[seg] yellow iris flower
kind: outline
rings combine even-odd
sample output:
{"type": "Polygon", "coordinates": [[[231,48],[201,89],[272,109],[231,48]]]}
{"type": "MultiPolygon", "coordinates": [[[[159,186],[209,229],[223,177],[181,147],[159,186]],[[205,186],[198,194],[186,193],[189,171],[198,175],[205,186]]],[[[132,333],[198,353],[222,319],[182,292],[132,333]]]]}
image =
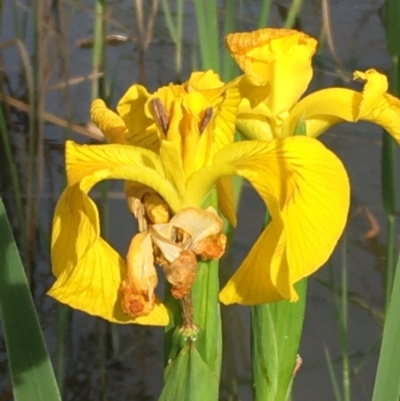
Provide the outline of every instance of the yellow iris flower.
{"type": "Polygon", "coordinates": [[[228,49],[243,71],[247,74],[247,78],[242,80],[241,93],[244,98],[240,106],[237,124],[240,131],[250,139],[268,140],[291,136],[300,120],[306,122],[306,136],[316,137],[331,127],[343,121],[354,122],[364,120],[383,126],[399,143],[400,139],[400,100],[387,93],[388,87],[387,77],[372,69],[365,72],[356,71],[353,78],[366,83],[362,92],[344,88],[331,88],[319,90],[299,100],[307,88],[312,77],[311,61],[316,49],[317,41],[302,32],[285,29],[262,29],[249,33],[235,33],[227,36],[226,41],[228,49]]]}
{"type": "MultiPolygon", "coordinates": [[[[289,138],[293,136],[297,125],[301,122],[305,124],[307,137],[316,137],[330,127],[343,121],[354,122],[364,120],[376,123],[382,126],[398,141],[400,140],[400,100],[386,93],[388,86],[386,77],[372,69],[365,72],[356,72],[353,77],[366,82],[363,93],[343,88],[330,88],[317,91],[299,100],[306,89],[312,77],[311,60],[317,45],[316,40],[301,32],[284,29],[262,29],[251,33],[236,33],[228,35],[226,41],[228,49],[245,74],[240,84],[240,91],[243,99],[240,105],[237,120],[237,128],[249,139],[260,140],[272,143],[275,138],[289,138]]],[[[328,254],[325,238],[329,229],[330,219],[325,208],[334,206],[337,200],[323,201],[316,196],[315,203],[304,208],[293,199],[292,215],[287,217],[286,244],[281,250],[282,254],[279,267],[275,267],[274,260],[260,253],[259,241],[268,241],[270,247],[280,245],[278,220],[270,207],[273,219],[243,264],[230,280],[219,296],[223,303],[239,302],[247,305],[279,299],[279,295],[267,294],[261,290],[266,272],[257,267],[262,264],[271,266],[267,274],[272,278],[276,272],[286,272],[291,277],[290,282],[295,282],[311,272],[310,265],[319,266],[328,254]],[[304,213],[303,220],[299,220],[300,210],[304,213]]],[[[295,296],[291,288],[287,287],[286,292],[278,291],[284,298],[294,300],[295,296]]],[[[324,190],[316,186],[308,192],[310,197],[324,190]]],[[[337,180],[334,185],[343,185],[343,195],[347,193],[347,181],[340,184],[337,180]]],[[[346,207],[343,198],[337,205],[342,211],[346,207]]],[[[308,185],[312,185],[313,178],[304,176],[308,185]]],[[[333,179],[332,175],[328,173],[325,180],[333,179]]],[[[274,283],[280,281],[275,277],[274,283]]]]}
{"type": "MultiPolygon", "coordinates": [[[[214,211],[206,211],[207,227],[190,224],[193,211],[198,211],[212,189],[218,187],[222,213],[233,222],[235,218],[233,209],[227,206],[230,176],[237,175],[247,179],[263,199],[272,217],[272,222],[259,238],[241,267],[222,292],[222,301],[255,304],[283,299],[297,300],[293,284],[315,271],[327,260],[344,228],[349,204],[349,185],[347,175],[340,160],[319,142],[311,138],[295,137],[270,141],[251,141],[233,143],[236,117],[241,99],[238,79],[226,85],[212,71],[194,73],[184,85],[169,85],[150,94],[141,85],[133,85],[119,102],[116,113],[108,109],[100,99],[92,104],[92,118],[112,144],[80,145],[67,141],[66,149],[67,186],[58,202],[53,222],[52,245],[52,267],[57,280],[48,293],[61,302],[113,322],[164,325],[168,323],[168,313],[160,300],[153,295],[156,282],[152,244],[158,247],[167,266],[166,275],[170,274],[176,245],[181,256],[191,252],[203,258],[220,258],[226,243],[220,233],[222,227],[214,211]],[[98,212],[88,193],[95,184],[105,179],[121,179],[127,183],[127,193],[142,202],[147,212],[167,204],[167,210],[150,217],[150,226],[133,237],[126,261],[101,237],[98,212]],[[134,299],[125,293],[126,288],[136,291],[134,299]],[[135,315],[138,301],[141,312],[135,315]],[[176,239],[182,236],[181,231],[184,237],[178,245],[176,239]],[[128,274],[133,268],[135,272],[134,278],[128,274]]],[[[176,294],[188,289],[176,285],[176,294]]]]}

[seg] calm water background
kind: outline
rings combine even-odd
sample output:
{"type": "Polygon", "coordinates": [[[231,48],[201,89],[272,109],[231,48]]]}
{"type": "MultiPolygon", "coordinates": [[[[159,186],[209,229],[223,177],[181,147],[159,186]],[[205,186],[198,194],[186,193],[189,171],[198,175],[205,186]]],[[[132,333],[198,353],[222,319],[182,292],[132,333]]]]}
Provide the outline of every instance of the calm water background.
{"type": "MultiPolygon", "coordinates": [[[[352,382],[352,401],[370,400],[375,374],[378,348],[369,349],[380,340],[381,328],[370,315],[383,309],[384,299],[383,285],[386,248],[386,226],[380,194],[380,155],[381,145],[380,128],[361,123],[356,125],[343,124],[332,129],[320,139],[343,159],[350,175],[353,201],[347,233],[347,261],[349,272],[349,287],[368,307],[351,304],[349,310],[349,345],[353,367],[364,361],[352,382]],[[364,212],[359,212],[360,208],[370,211],[379,224],[380,232],[371,240],[364,235],[372,227],[364,212]]],[[[66,389],[65,400],[156,400],[161,389],[162,375],[162,330],[138,326],[118,327],[113,338],[105,322],[75,311],[72,316],[66,339],[65,368],[66,389]],[[98,352],[111,337],[116,345],[114,354],[98,352]]],[[[381,16],[382,1],[366,0],[333,0],[329,2],[333,38],[337,55],[343,66],[342,72],[327,47],[315,59],[315,74],[310,90],[335,85],[357,87],[350,81],[354,69],[364,70],[372,67],[389,74],[391,60],[387,54],[381,16]]],[[[340,373],[340,350],[338,326],[335,316],[332,292],[320,282],[329,282],[329,268],[325,267],[309,281],[309,293],[303,337],[300,350],[303,365],[295,380],[293,401],[333,401],[334,397],[326,363],[325,350],[329,351],[335,363],[336,372],[340,373]]],[[[40,235],[34,279],[35,287],[34,295],[50,351],[55,358],[56,332],[56,303],[44,294],[54,280],[50,273],[48,242],[45,233],[49,230],[54,204],[63,186],[63,130],[46,124],[44,180],[40,206],[40,235]]],[[[253,399],[249,353],[249,308],[222,307],[225,323],[225,360],[222,387],[222,399],[247,401],[253,399]]],[[[130,85],[138,80],[139,74],[133,1],[109,1],[112,22],[108,27],[109,33],[123,33],[134,39],[118,47],[110,47],[107,51],[108,70],[114,83],[114,105],[130,85]]],[[[69,77],[85,76],[91,73],[91,52],[75,45],[76,40],[91,37],[93,33],[93,1],[69,2],[66,35],[69,55],[65,67],[69,77]]],[[[157,14],[153,39],[146,52],[146,85],[151,90],[175,80],[174,47],[161,10],[157,14]]],[[[262,201],[246,186],[240,205],[239,225],[231,249],[235,269],[245,256],[258,234],[264,211],[262,201]]],[[[73,116],[74,122],[88,122],[92,84],[86,82],[71,86],[67,98],[65,92],[51,91],[46,96],[46,110],[60,116],[73,116]]],[[[127,211],[121,185],[113,183],[110,187],[110,240],[123,255],[136,229],[135,221],[127,211]]],[[[187,78],[198,55],[194,5],[189,3],[185,5],[183,79],[187,78]]],[[[320,1],[306,0],[299,21],[301,29],[317,38],[321,34],[322,20],[320,1]]],[[[258,16],[258,1],[238,1],[237,30],[250,30],[256,27],[258,16]]],[[[15,49],[11,48],[3,52],[4,67],[12,85],[19,86],[20,72],[19,58],[15,49]]],[[[1,41],[15,37],[10,2],[4,4],[1,41]]],[[[0,341],[0,396],[6,394],[9,384],[5,362],[4,343],[0,341]]],[[[290,5],[289,1],[278,1],[272,7],[271,26],[282,26],[282,7],[290,5]]],[[[22,144],[26,135],[22,121],[15,133],[16,159],[23,160],[22,144]]],[[[341,263],[340,244],[331,264],[338,282],[341,263]]],[[[60,82],[60,74],[52,73],[50,85],[60,82]]],[[[85,138],[74,135],[73,139],[85,143],[85,138]]],[[[226,280],[229,273],[222,271],[222,281],[226,280]]],[[[49,54],[49,60],[61,61],[49,54]]],[[[24,12],[29,20],[29,6],[24,12]]],[[[221,7],[221,22],[224,15],[221,7]]]]}

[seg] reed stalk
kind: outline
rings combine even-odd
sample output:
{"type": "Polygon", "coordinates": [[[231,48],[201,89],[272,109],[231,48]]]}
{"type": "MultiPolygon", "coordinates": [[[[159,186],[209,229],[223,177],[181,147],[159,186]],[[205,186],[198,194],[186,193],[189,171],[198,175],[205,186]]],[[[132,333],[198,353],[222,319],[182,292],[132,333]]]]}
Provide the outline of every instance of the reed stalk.
{"type": "Polygon", "coordinates": [[[300,13],[303,2],[303,0],[293,0],[288,12],[285,23],[284,24],[284,28],[288,28],[288,29],[293,27],[299,14],[300,13]]]}
{"type": "MultiPolygon", "coordinates": [[[[397,187],[396,178],[396,153],[397,145],[394,140],[388,133],[384,132],[382,145],[381,182],[382,196],[384,208],[388,221],[388,238],[387,261],[386,300],[386,310],[388,310],[390,302],[395,272],[394,254],[395,250],[395,230],[396,196],[397,187]]],[[[399,63],[400,57],[400,45],[398,41],[399,30],[398,25],[400,21],[400,4],[395,0],[386,0],[385,5],[387,18],[386,23],[386,39],[389,54],[392,56],[392,71],[391,90],[396,95],[400,95],[400,67],[399,63]]]]}

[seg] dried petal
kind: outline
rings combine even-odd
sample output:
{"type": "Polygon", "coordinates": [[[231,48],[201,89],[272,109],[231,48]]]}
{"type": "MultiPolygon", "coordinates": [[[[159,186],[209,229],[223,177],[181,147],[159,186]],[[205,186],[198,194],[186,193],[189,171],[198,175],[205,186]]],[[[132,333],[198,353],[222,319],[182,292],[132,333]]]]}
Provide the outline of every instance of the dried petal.
{"type": "Polygon", "coordinates": [[[157,274],[155,269],[153,251],[151,237],[148,232],[141,232],[133,237],[127,255],[127,277],[121,282],[120,290],[123,294],[122,303],[122,308],[125,313],[133,317],[148,315],[154,307],[155,301],[155,297],[154,290],[158,282],[157,274]]]}
{"type": "Polygon", "coordinates": [[[227,239],[226,235],[222,234],[218,234],[204,238],[204,239],[195,243],[190,249],[203,259],[220,259],[225,251],[227,239]]]}
{"type": "Polygon", "coordinates": [[[188,250],[181,250],[179,257],[175,261],[170,264],[163,267],[164,272],[167,280],[172,286],[171,290],[172,294],[175,298],[179,299],[186,295],[190,290],[192,286],[196,276],[197,265],[197,261],[196,257],[194,253],[188,250]]]}
{"type": "Polygon", "coordinates": [[[184,249],[180,245],[175,243],[174,239],[175,239],[174,231],[172,225],[169,223],[165,224],[161,224],[150,226],[150,233],[154,242],[160,250],[164,257],[167,262],[170,263],[177,259],[180,253],[184,249]]]}
{"type": "Polygon", "coordinates": [[[155,298],[154,293],[150,300],[147,294],[136,294],[126,279],[121,283],[120,290],[122,293],[122,303],[121,305],[124,313],[129,316],[133,317],[146,316],[150,314],[154,307],[155,302],[155,298]]]}
{"type": "Polygon", "coordinates": [[[198,208],[190,208],[184,209],[179,212],[172,218],[170,222],[174,227],[179,228],[191,235],[193,243],[200,241],[209,236],[221,233],[223,226],[223,221],[217,214],[214,208],[210,207],[206,210],[198,208]]]}
{"type": "Polygon", "coordinates": [[[160,224],[167,223],[169,219],[169,209],[167,205],[163,199],[159,195],[153,191],[144,193],[143,202],[144,206],[148,217],[153,224],[160,224]]]}

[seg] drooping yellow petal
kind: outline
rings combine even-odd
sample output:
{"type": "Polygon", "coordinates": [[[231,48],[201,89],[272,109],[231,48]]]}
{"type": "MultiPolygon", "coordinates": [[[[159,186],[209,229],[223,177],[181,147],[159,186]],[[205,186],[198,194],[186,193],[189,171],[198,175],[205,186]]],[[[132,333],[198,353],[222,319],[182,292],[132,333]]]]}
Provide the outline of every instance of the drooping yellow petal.
{"type": "Polygon", "coordinates": [[[237,174],[249,180],[265,202],[272,217],[272,221],[261,238],[254,246],[252,250],[221,294],[221,301],[225,303],[239,302],[246,304],[275,301],[277,292],[283,298],[294,301],[298,298],[293,284],[317,270],[329,257],[339,238],[346,222],[349,203],[349,184],[347,175],[340,160],[319,142],[310,138],[296,136],[267,143],[254,141],[234,144],[224,149],[216,155],[215,163],[234,165],[237,174]],[[254,278],[268,274],[269,279],[264,289],[261,283],[256,288],[252,280],[245,280],[246,275],[254,278]],[[270,283],[276,287],[276,292],[270,291],[270,283]],[[263,258],[270,263],[262,263],[263,258]]]}
{"type": "Polygon", "coordinates": [[[243,71],[253,78],[254,86],[263,86],[270,84],[265,89],[269,95],[264,101],[270,110],[273,117],[271,121],[274,130],[278,130],[287,115],[289,109],[295,104],[306,89],[312,77],[311,58],[315,51],[317,41],[302,32],[284,29],[262,29],[249,33],[235,33],[227,36],[226,41],[228,49],[243,71]]]}
{"type": "Polygon", "coordinates": [[[164,169],[159,156],[151,151],[137,147],[117,144],[111,145],[78,145],[71,141],[66,141],[66,165],[67,169],[68,185],[73,185],[79,182],[88,187],[83,188],[88,191],[91,187],[101,180],[110,179],[118,179],[137,182],[147,186],[153,189],[163,197],[172,210],[179,210],[179,199],[176,190],[171,183],[165,178],[164,169]]]}
{"type": "MultiPolygon", "coordinates": [[[[282,221],[276,222],[274,224],[270,224],[259,237],[244,261],[241,266],[226,284],[219,294],[220,301],[225,304],[229,304],[238,303],[244,305],[255,305],[282,300],[283,296],[279,291],[271,276],[271,270],[277,270],[281,264],[282,258],[285,258],[285,238],[282,221]],[[275,269],[272,265],[278,265],[275,269]],[[268,251],[264,248],[268,246],[268,251]]],[[[288,275],[287,272],[282,272],[282,275],[288,275]]]]}
{"type": "Polygon", "coordinates": [[[162,137],[160,132],[157,128],[153,119],[146,113],[147,103],[150,98],[150,96],[145,87],[138,85],[132,85],[120,100],[117,106],[117,109],[119,114],[123,120],[129,132],[127,135],[127,139],[130,144],[153,150],[153,151],[158,152],[158,151],[162,137]]]}
{"type": "Polygon", "coordinates": [[[361,93],[353,90],[342,88],[331,88],[318,91],[307,96],[294,106],[290,113],[290,123],[289,134],[293,132],[294,128],[301,117],[305,119],[308,136],[316,137],[330,127],[343,121],[352,122],[356,122],[362,120],[378,124],[388,131],[399,143],[400,141],[400,100],[386,93],[387,87],[387,81],[385,76],[373,70],[368,70],[366,73],[356,72],[355,77],[366,81],[363,92],[361,93]]]}
{"type": "Polygon", "coordinates": [[[149,315],[137,318],[131,318],[124,314],[121,307],[121,295],[119,288],[122,280],[126,273],[125,263],[115,250],[100,237],[100,230],[97,210],[95,205],[80,188],[77,183],[64,191],[57,205],[53,223],[52,244],[52,269],[57,279],[48,293],[60,302],[95,316],[99,316],[109,321],[117,323],[131,323],[157,325],[166,325],[168,321],[168,313],[164,306],[157,299],[155,307],[149,315]]]}
{"type": "Polygon", "coordinates": [[[182,201],[182,208],[189,207],[200,207],[213,188],[220,178],[230,176],[237,174],[234,166],[226,164],[212,164],[211,166],[207,166],[196,172],[187,179],[185,195],[182,201]]]}
{"type": "Polygon", "coordinates": [[[91,108],[91,117],[92,121],[96,124],[106,137],[110,143],[119,143],[124,144],[128,143],[126,138],[128,131],[126,127],[124,122],[120,116],[108,108],[105,103],[102,99],[97,99],[92,102],[91,108]]]}

